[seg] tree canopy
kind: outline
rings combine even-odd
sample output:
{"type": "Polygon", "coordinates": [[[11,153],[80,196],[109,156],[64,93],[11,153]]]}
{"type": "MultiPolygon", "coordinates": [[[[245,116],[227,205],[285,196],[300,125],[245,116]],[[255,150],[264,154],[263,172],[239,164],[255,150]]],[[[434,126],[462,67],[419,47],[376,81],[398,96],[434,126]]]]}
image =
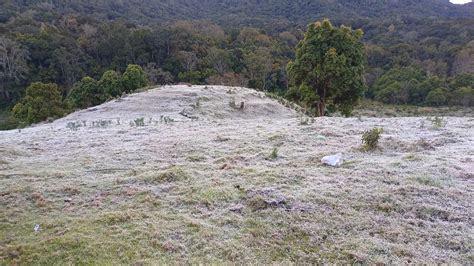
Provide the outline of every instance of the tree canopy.
{"type": "Polygon", "coordinates": [[[361,30],[353,30],[346,26],[334,27],[328,19],[323,21],[310,24],[304,38],[298,45],[296,49],[296,59],[288,64],[288,73],[291,88],[289,94],[309,108],[315,108],[317,114],[321,116],[325,115],[326,104],[331,109],[338,110],[348,115],[365,90],[364,71],[365,54],[361,39],[363,34],[361,30]]]}
{"type": "Polygon", "coordinates": [[[39,122],[51,118],[61,117],[64,113],[62,98],[60,94],[60,91],[57,85],[50,83],[46,84],[39,82],[34,82],[26,90],[26,95],[13,107],[13,114],[16,119],[25,124],[29,124],[39,122]]]}

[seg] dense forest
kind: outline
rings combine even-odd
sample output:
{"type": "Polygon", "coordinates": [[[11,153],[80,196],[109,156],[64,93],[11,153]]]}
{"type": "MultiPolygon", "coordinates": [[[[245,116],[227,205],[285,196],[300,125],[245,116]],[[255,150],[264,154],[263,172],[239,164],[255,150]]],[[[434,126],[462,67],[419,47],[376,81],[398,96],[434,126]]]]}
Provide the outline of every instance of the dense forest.
{"type": "Polygon", "coordinates": [[[162,0],[138,0],[128,1],[94,0],[67,1],[51,0],[8,0],[0,2],[0,110],[9,110],[24,94],[26,88],[33,82],[56,83],[65,98],[76,84],[87,76],[98,80],[108,69],[123,73],[129,64],[142,66],[151,84],[185,83],[239,85],[285,94],[288,86],[286,70],[287,63],[294,58],[294,49],[309,22],[328,17],[336,26],[341,24],[363,29],[367,59],[366,68],[367,96],[386,103],[432,105],[474,105],[474,4],[454,5],[447,0],[383,0],[321,0],[317,1],[299,0],[188,0],[184,1],[162,0]]]}

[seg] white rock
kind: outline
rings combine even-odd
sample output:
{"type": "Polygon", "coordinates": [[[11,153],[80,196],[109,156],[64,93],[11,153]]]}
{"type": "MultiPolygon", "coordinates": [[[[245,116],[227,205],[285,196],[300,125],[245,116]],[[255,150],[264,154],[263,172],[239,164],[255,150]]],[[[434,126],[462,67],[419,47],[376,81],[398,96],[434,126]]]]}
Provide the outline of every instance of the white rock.
{"type": "Polygon", "coordinates": [[[321,159],[321,163],[332,166],[337,167],[341,166],[343,163],[343,158],[341,153],[339,153],[335,155],[326,156],[321,159]]]}

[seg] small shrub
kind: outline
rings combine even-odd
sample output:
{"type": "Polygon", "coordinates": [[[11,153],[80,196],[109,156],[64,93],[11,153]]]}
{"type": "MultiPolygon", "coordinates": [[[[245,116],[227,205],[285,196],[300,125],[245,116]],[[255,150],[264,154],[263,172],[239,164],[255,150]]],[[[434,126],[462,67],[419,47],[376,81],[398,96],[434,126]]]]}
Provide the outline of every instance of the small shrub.
{"type": "Polygon", "coordinates": [[[168,116],[161,116],[160,119],[160,123],[164,123],[166,124],[174,122],[174,119],[173,119],[168,116]]]}
{"type": "Polygon", "coordinates": [[[269,157],[269,159],[273,160],[277,158],[278,158],[278,149],[276,146],[272,151],[272,152],[269,157]]]}
{"type": "Polygon", "coordinates": [[[134,120],[134,122],[135,126],[139,127],[141,126],[145,126],[144,118],[138,118],[134,120]]]}
{"type": "Polygon", "coordinates": [[[380,137],[383,132],[383,128],[373,128],[373,129],[365,131],[362,137],[362,141],[364,148],[366,151],[373,150],[376,148],[377,148],[380,137]]]}
{"type": "Polygon", "coordinates": [[[104,128],[109,126],[112,125],[112,121],[110,120],[99,120],[95,121],[92,121],[91,123],[91,127],[94,128],[104,128]]]}
{"type": "Polygon", "coordinates": [[[427,120],[431,122],[433,127],[433,128],[438,129],[445,127],[447,123],[447,121],[441,117],[435,116],[437,117],[431,118],[427,118],[427,120]]]}
{"type": "Polygon", "coordinates": [[[77,131],[81,126],[82,128],[82,123],[78,122],[68,122],[66,126],[66,128],[67,128],[73,131],[77,131]]]}
{"type": "Polygon", "coordinates": [[[299,124],[302,125],[308,125],[313,124],[315,120],[314,117],[309,117],[304,115],[303,114],[300,118],[299,124]]]}

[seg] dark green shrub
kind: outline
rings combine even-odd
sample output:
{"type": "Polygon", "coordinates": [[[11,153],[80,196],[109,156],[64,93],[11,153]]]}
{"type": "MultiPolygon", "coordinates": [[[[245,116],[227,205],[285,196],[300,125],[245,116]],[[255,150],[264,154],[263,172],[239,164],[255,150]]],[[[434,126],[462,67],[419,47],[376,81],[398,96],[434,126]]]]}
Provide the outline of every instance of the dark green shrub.
{"type": "Polygon", "coordinates": [[[125,72],[123,73],[122,78],[122,82],[123,90],[128,93],[134,91],[139,88],[143,87],[147,85],[147,79],[146,75],[144,71],[140,66],[136,65],[128,65],[128,66],[125,72]]]}
{"type": "Polygon", "coordinates": [[[373,129],[365,131],[362,137],[363,148],[367,151],[372,150],[373,150],[378,147],[377,146],[382,133],[383,133],[383,128],[373,128],[373,129]]]}
{"type": "Polygon", "coordinates": [[[471,87],[462,87],[457,89],[452,93],[453,95],[451,102],[452,104],[457,105],[461,105],[466,107],[474,105],[474,89],[471,87]]]}
{"type": "Polygon", "coordinates": [[[14,118],[12,113],[7,111],[0,111],[0,130],[7,130],[14,129],[18,127],[18,123],[17,119],[14,118]]]}
{"type": "Polygon", "coordinates": [[[428,105],[435,106],[440,106],[446,104],[448,98],[448,94],[447,93],[444,89],[440,88],[438,88],[431,91],[430,92],[427,96],[426,98],[426,102],[428,105]]]}
{"type": "Polygon", "coordinates": [[[34,82],[26,89],[26,95],[13,107],[13,116],[22,123],[26,124],[30,124],[46,120],[48,118],[55,118],[60,117],[65,113],[61,95],[58,86],[55,84],[50,83],[46,84],[39,82],[34,82]]]}
{"type": "Polygon", "coordinates": [[[113,97],[119,96],[122,92],[123,90],[120,78],[120,76],[116,71],[110,70],[104,73],[98,83],[99,88],[100,86],[100,91],[101,91],[107,95],[109,95],[113,97]]]}
{"type": "Polygon", "coordinates": [[[101,90],[97,81],[89,77],[84,77],[80,82],[76,83],[67,98],[74,108],[85,108],[103,103],[107,98],[106,94],[101,90]]]}

